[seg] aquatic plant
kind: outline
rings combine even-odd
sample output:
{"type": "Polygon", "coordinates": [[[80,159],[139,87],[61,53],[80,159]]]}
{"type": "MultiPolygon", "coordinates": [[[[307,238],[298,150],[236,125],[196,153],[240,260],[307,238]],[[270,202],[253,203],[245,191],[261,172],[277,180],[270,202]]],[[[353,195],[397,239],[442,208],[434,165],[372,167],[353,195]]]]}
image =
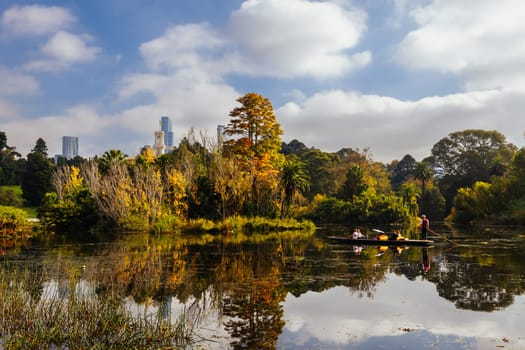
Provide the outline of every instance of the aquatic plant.
{"type": "Polygon", "coordinates": [[[44,288],[51,283],[43,280],[28,272],[8,272],[0,270],[0,348],[11,349],[124,349],[161,348],[184,348],[189,344],[192,331],[188,326],[192,322],[186,322],[184,315],[176,322],[161,317],[155,313],[144,315],[133,314],[124,307],[122,300],[111,297],[111,293],[97,294],[79,280],[71,279],[66,293],[60,288],[44,288]]]}

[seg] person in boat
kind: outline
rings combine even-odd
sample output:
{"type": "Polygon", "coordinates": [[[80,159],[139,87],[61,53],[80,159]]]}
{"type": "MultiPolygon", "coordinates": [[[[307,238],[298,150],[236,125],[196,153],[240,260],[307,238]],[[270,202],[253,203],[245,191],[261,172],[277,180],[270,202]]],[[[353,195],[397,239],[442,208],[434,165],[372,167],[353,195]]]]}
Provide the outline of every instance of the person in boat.
{"type": "Polygon", "coordinates": [[[355,228],[353,233],[352,234],[352,239],[362,239],[366,238],[361,232],[359,228],[355,228]]]}
{"type": "Polygon", "coordinates": [[[390,233],[389,240],[401,240],[405,238],[400,234],[399,230],[395,230],[391,235],[390,233]]]}
{"type": "Polygon", "coordinates": [[[429,228],[429,221],[427,217],[423,214],[421,217],[420,229],[421,229],[420,239],[422,240],[426,240],[429,228]]]}

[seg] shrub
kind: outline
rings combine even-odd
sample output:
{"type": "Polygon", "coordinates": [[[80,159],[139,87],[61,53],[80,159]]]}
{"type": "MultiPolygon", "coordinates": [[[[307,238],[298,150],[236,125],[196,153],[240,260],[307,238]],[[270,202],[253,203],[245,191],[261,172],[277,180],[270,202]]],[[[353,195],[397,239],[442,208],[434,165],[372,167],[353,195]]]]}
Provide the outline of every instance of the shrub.
{"type": "Polygon", "coordinates": [[[21,209],[10,207],[4,206],[0,206],[0,234],[7,235],[17,235],[26,232],[31,228],[27,220],[27,215],[25,211],[21,209]]]}

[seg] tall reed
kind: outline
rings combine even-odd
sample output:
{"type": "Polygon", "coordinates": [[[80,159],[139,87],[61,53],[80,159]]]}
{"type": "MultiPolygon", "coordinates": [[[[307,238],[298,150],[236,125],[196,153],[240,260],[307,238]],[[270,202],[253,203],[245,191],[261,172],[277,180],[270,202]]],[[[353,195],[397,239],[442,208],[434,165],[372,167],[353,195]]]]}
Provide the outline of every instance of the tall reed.
{"type": "Polygon", "coordinates": [[[98,294],[94,292],[94,288],[87,287],[79,281],[70,281],[66,292],[58,288],[48,288],[49,282],[45,282],[37,275],[25,271],[9,272],[0,268],[0,348],[7,349],[165,349],[185,348],[191,342],[192,331],[187,325],[192,323],[182,317],[174,322],[155,313],[147,315],[135,315],[125,308],[121,300],[111,297],[111,293],[98,294]]]}

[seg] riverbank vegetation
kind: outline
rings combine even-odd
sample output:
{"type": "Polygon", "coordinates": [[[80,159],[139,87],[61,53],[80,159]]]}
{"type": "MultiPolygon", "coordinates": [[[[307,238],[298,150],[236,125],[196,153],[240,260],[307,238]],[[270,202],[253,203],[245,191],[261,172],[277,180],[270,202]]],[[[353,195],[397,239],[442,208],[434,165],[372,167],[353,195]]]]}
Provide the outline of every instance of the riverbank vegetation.
{"type": "MultiPolygon", "coordinates": [[[[295,220],[294,227],[300,227],[305,219],[317,223],[340,223],[356,225],[408,223],[423,212],[432,219],[468,223],[489,219],[494,222],[525,224],[525,151],[511,144],[498,131],[468,130],[454,132],[443,138],[432,147],[430,156],[418,161],[408,154],[387,164],[375,161],[369,149],[343,148],[336,152],[327,152],[307,146],[296,139],[284,144],[281,139],[282,131],[269,101],[259,94],[249,93],[238,99],[239,105],[230,112],[230,120],[216,140],[190,130],[176,148],[157,157],[147,146],[135,157],[129,157],[120,150],[108,150],[103,155],[90,158],[58,159],[57,164],[48,157],[45,141],[40,138],[25,160],[7,142],[7,136],[0,131],[1,166],[0,185],[20,185],[25,205],[37,206],[42,227],[49,232],[67,232],[111,226],[126,231],[170,232],[195,228],[217,230],[236,217],[295,220]],[[195,220],[203,220],[199,228],[195,220]]],[[[20,206],[5,190],[0,197],[7,205],[20,206]]]]}
{"type": "Polygon", "coordinates": [[[51,348],[64,349],[119,349],[158,348],[183,348],[190,343],[191,333],[191,323],[183,316],[175,323],[156,314],[134,314],[125,308],[121,300],[114,298],[111,294],[95,293],[92,285],[84,283],[77,276],[71,275],[65,291],[45,280],[43,276],[24,271],[7,271],[0,268],[0,308],[2,315],[0,319],[0,347],[8,349],[47,349],[51,348]]]}
{"type": "Polygon", "coordinates": [[[27,219],[27,214],[24,210],[17,208],[8,206],[4,206],[0,205],[0,238],[14,238],[22,236],[25,234],[27,234],[30,229],[30,225],[27,219]]]}

